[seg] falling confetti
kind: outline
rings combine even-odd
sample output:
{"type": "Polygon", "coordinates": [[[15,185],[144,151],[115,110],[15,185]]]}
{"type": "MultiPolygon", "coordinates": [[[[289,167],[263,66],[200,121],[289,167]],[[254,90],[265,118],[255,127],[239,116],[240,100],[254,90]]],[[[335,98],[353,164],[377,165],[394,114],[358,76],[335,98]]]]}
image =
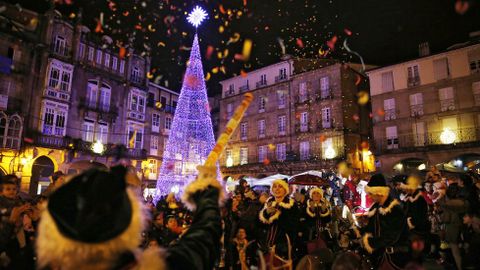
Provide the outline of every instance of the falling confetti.
{"type": "Polygon", "coordinates": [[[243,46],[242,55],[243,55],[244,61],[248,61],[250,57],[250,54],[252,49],[253,43],[251,39],[246,39],[244,42],[243,46]]]}
{"type": "Polygon", "coordinates": [[[348,45],[347,42],[347,38],[346,38],[343,43],[343,45],[347,51],[354,54],[359,57],[360,60],[362,65],[362,69],[361,72],[364,72],[365,70],[365,66],[364,61],[362,57],[359,53],[356,52],[351,50],[348,45]]]}

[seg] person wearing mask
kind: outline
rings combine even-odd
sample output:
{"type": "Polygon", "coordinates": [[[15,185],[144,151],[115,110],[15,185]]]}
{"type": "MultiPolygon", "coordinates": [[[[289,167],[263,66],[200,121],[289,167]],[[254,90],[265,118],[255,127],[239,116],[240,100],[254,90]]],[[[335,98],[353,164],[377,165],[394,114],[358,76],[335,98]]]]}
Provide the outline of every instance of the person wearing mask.
{"type": "Polygon", "coordinates": [[[384,176],[380,174],[373,175],[365,188],[366,193],[371,197],[374,202],[368,213],[368,224],[362,230],[363,234],[361,243],[363,247],[371,256],[373,267],[377,269],[402,269],[409,260],[408,226],[403,209],[399,201],[390,195],[390,189],[387,185],[384,176]]]}

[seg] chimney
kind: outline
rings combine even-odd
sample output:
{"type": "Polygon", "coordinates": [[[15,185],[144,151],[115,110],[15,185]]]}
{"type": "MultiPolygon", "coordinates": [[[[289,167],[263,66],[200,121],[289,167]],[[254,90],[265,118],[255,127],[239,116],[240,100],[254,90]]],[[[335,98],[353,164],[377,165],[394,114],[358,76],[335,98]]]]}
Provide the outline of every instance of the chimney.
{"type": "Polygon", "coordinates": [[[418,45],[419,55],[421,57],[427,56],[431,54],[430,53],[429,42],[423,42],[418,45]]]}

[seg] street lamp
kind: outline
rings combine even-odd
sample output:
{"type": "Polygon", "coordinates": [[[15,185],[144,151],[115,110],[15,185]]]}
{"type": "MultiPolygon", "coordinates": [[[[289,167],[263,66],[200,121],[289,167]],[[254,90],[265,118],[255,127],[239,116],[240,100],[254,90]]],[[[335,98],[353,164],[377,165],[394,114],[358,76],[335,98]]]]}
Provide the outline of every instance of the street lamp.
{"type": "Polygon", "coordinates": [[[327,159],[331,159],[335,158],[336,154],[336,152],[331,145],[330,146],[329,145],[325,151],[325,156],[327,159]]]}
{"type": "Polygon", "coordinates": [[[226,167],[232,167],[233,165],[233,159],[230,155],[228,158],[227,156],[226,163],[226,167]]]}
{"type": "Polygon", "coordinates": [[[443,144],[451,144],[455,142],[456,138],[456,134],[448,128],[445,128],[441,134],[440,135],[440,139],[443,144]]]}
{"type": "Polygon", "coordinates": [[[92,151],[96,154],[102,154],[104,151],[104,146],[102,142],[100,141],[96,141],[92,146],[92,151]]]}

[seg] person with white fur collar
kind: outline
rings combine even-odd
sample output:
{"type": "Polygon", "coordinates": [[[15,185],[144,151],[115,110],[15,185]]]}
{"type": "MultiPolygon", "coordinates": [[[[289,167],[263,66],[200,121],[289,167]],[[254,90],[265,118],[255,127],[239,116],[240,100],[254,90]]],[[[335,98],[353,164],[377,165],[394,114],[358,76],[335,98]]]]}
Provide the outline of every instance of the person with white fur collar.
{"type": "Polygon", "coordinates": [[[108,171],[93,169],[80,174],[54,192],[50,197],[46,208],[42,215],[38,230],[37,247],[38,269],[70,270],[85,269],[107,270],[114,269],[147,269],[152,270],[175,269],[213,269],[215,261],[219,258],[221,231],[222,233],[219,203],[223,197],[223,188],[215,178],[216,167],[203,167],[198,178],[187,186],[183,194],[183,200],[194,212],[193,221],[190,227],[176,244],[171,246],[164,252],[154,248],[142,252],[138,249],[146,222],[147,213],[136,188],[127,186],[126,179],[133,177],[124,166],[117,166],[108,171]]]}
{"type": "Polygon", "coordinates": [[[265,226],[266,233],[261,245],[265,252],[269,251],[270,249],[274,248],[276,254],[288,260],[288,247],[287,234],[290,239],[290,243],[294,243],[292,238],[295,236],[295,230],[298,220],[296,208],[294,200],[288,196],[290,191],[288,184],[285,180],[277,179],[272,183],[271,190],[272,196],[268,198],[259,214],[259,219],[265,226]]]}

